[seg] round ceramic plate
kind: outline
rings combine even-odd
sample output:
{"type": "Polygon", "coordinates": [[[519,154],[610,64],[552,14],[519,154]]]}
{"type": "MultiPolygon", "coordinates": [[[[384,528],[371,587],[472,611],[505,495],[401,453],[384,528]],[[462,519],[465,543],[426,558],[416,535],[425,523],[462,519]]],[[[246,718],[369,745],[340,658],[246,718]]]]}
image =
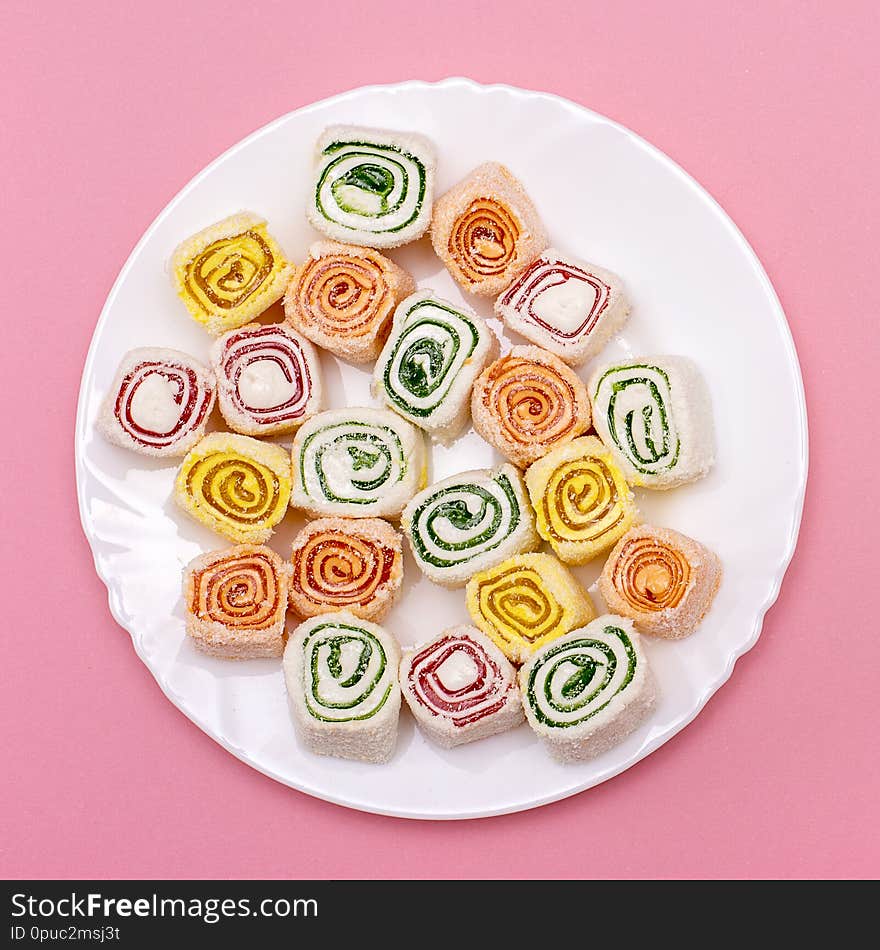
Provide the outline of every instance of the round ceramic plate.
{"type": "MultiPolygon", "coordinates": [[[[260,771],[303,792],[358,809],[414,818],[465,818],[526,809],[580,792],[632,766],[684,727],[731,674],[736,659],[754,644],[795,547],[808,469],[806,415],[798,361],[781,306],[752,249],[718,205],[675,164],[639,137],[595,113],[554,96],[456,79],[434,84],[414,82],[355,90],[286,115],[233,147],[190,182],[150,226],[123,268],[100,317],[85,366],[77,418],[76,464],[80,513],[113,612],[170,701],[225,748],[260,771]],[[690,356],[699,364],[711,390],[718,444],[717,464],[708,478],[669,492],[636,491],[644,519],[689,533],[719,553],[725,570],[721,591],[700,630],[684,641],[646,643],[662,697],[645,725],[618,746],[586,764],[555,764],[527,727],[446,752],[426,741],[403,711],[397,749],[390,764],[377,766],[314,756],[298,745],[289,716],[279,661],[220,661],[197,653],[185,636],[180,589],[182,567],[197,554],[227,543],[181,514],[169,498],[176,468],[109,445],[95,432],[94,421],[123,352],[138,345],[169,346],[206,360],[210,338],[188,316],[167,278],[166,261],[178,241],[239,208],[260,212],[293,261],[301,261],[316,236],[304,219],[314,142],[324,125],[340,122],[420,131],[435,141],[439,152],[438,195],[484,160],[502,160],[527,186],[556,247],[620,273],[633,301],[633,316],[601,357],[672,353],[690,356]]],[[[403,596],[385,623],[405,646],[429,638],[450,624],[468,621],[463,591],[447,591],[429,583],[407,558],[403,596]]],[[[463,296],[424,240],[389,254],[424,286],[492,318],[491,301],[463,296]]],[[[322,355],[327,407],[370,404],[369,372],[322,355]]],[[[495,463],[499,457],[471,430],[451,447],[433,446],[432,479],[495,463]]],[[[291,511],[270,543],[284,556],[303,519],[291,511]]],[[[588,586],[595,582],[602,560],[576,571],[588,586]]],[[[491,318],[505,348],[518,341],[491,318]]]]}

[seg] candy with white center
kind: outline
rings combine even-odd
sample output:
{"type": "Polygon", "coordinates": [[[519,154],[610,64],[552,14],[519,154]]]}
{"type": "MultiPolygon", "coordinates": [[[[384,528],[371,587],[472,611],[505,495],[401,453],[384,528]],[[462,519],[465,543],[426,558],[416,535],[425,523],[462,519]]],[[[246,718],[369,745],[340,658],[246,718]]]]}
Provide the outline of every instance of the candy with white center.
{"type": "Polygon", "coordinates": [[[101,408],[97,424],[103,435],[112,443],[145,455],[162,458],[183,456],[202,437],[215,401],[215,380],[212,371],[187,354],[171,349],[154,347],[134,349],[125,354],[101,408]]]}
{"type": "Polygon", "coordinates": [[[418,134],[355,126],[333,125],[324,130],[317,142],[315,176],[307,212],[311,224],[333,240],[376,248],[396,247],[417,239],[425,233],[431,220],[436,160],[432,142],[418,134]]]}
{"type": "Polygon", "coordinates": [[[396,517],[424,482],[426,474],[426,456],[424,434],[396,414],[386,409],[356,408],[329,410],[313,416],[297,432],[293,445],[293,490],[291,505],[317,515],[336,515],[344,517],[396,517]]]}
{"type": "Polygon", "coordinates": [[[396,741],[401,695],[397,677],[400,650],[394,637],[378,625],[343,611],[311,618],[298,626],[289,639],[284,652],[283,671],[294,724],[300,740],[313,753],[376,763],[390,760],[396,741]]]}
{"type": "Polygon", "coordinates": [[[442,439],[448,439],[458,433],[468,418],[470,392],[476,378],[498,351],[498,340],[483,319],[469,310],[435,297],[431,290],[416,292],[400,303],[396,310],[391,333],[376,364],[372,389],[389,407],[420,427],[442,439]]]}
{"type": "Polygon", "coordinates": [[[400,665],[400,682],[404,697],[421,730],[438,745],[449,748],[496,734],[518,725],[523,719],[515,668],[498,648],[476,627],[462,625],[449,628],[429,642],[406,650],[400,665]]]}
{"type": "Polygon", "coordinates": [[[630,484],[653,489],[667,489],[704,477],[713,466],[715,453],[711,402],[707,387],[696,365],[688,358],[677,356],[656,356],[622,360],[600,366],[591,375],[587,388],[592,401],[593,423],[597,433],[615,457],[630,484]]]}
{"type": "Polygon", "coordinates": [[[495,311],[508,327],[531,341],[555,354],[570,365],[578,366],[599,353],[611,337],[619,331],[629,316],[630,306],[619,278],[611,272],[573,257],[564,256],[554,249],[549,247],[496,299],[495,311]]]}
{"type": "Polygon", "coordinates": [[[322,393],[320,364],[314,346],[285,324],[251,324],[227,333],[217,339],[211,347],[211,361],[217,380],[220,411],[231,429],[244,434],[260,437],[293,431],[320,408],[322,393]]]}
{"type": "Polygon", "coordinates": [[[540,544],[535,530],[533,513],[527,499],[521,475],[511,464],[505,464],[494,470],[484,469],[461,473],[437,482],[415,496],[404,509],[401,523],[419,567],[430,580],[447,587],[463,587],[474,573],[493,567],[513,555],[533,550],[540,544]]]}
{"type": "Polygon", "coordinates": [[[629,619],[608,614],[551,642],[534,654],[519,671],[519,682],[526,720],[554,757],[563,762],[589,759],[609,749],[639,727],[655,703],[655,686],[639,636],[629,619]]]}

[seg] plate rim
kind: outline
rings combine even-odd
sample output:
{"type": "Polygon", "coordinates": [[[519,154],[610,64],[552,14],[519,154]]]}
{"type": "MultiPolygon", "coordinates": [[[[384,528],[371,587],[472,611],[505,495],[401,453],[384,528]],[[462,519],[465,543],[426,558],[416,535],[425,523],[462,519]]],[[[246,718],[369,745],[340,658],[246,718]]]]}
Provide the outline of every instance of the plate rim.
{"type": "Polygon", "coordinates": [[[549,92],[526,89],[504,83],[483,84],[466,77],[456,76],[434,81],[412,79],[394,83],[377,83],[355,87],[286,112],[235,142],[197,172],[160,210],[132,249],[112,285],[94,327],[82,371],[75,418],[74,465],[80,524],[92,554],[94,570],[106,588],[110,613],[117,624],[128,633],[135,652],[168,700],[203,732],[233,756],[267,777],[309,796],[361,812],[391,817],[430,821],[470,820],[526,811],[569,798],[605,782],[639,763],[688,726],[699,714],[709,700],[730,678],[737,661],[754,647],[761,633],[766,614],[776,601],[797,546],[809,477],[809,429],[803,375],[794,340],[783,306],[755,250],[727,211],[701,184],[666,153],[621,123],[563,96],[549,92]],[[147,660],[134,633],[123,620],[123,612],[110,580],[100,569],[93,535],[87,523],[82,442],[86,422],[85,413],[87,382],[92,377],[99,336],[122,285],[148,241],[168,215],[214,168],[231,156],[294,117],[372,92],[437,89],[462,89],[479,95],[499,91],[515,96],[549,101],[567,110],[616,129],[693,187],[746,253],[773,310],[794,377],[800,452],[796,462],[801,476],[785,549],[762,603],[758,605],[752,631],[739,648],[732,649],[718,677],[706,686],[692,710],[672,727],[645,744],[636,760],[609,768],[572,787],[523,803],[506,804],[496,808],[437,813],[389,809],[319,790],[304,783],[299,784],[257,763],[245,750],[235,747],[209,726],[163,681],[147,660]]]}

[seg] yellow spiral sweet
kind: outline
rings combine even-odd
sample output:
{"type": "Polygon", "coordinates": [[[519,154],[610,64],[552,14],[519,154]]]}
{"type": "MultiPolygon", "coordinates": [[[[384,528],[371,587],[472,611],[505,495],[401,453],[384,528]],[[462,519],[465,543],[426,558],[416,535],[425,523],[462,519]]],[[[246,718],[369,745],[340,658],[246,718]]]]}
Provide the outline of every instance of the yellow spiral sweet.
{"type": "Polygon", "coordinates": [[[512,557],[496,567],[476,574],[467,585],[467,607],[476,625],[488,635],[513,662],[522,663],[535,651],[559,636],[593,619],[595,612],[589,596],[566,568],[550,555],[531,553],[512,557]]]}
{"type": "Polygon", "coordinates": [[[175,485],[175,499],[182,508],[194,518],[231,540],[243,543],[260,543],[268,539],[273,529],[282,519],[288,507],[291,488],[290,459],[280,446],[226,433],[212,433],[201,440],[185,458],[178,473],[175,485]]]}
{"type": "Polygon", "coordinates": [[[635,521],[636,512],[633,496],[620,470],[600,441],[594,437],[578,438],[552,451],[529,468],[526,481],[535,511],[538,531],[563,561],[578,564],[584,563],[613,546],[635,521]]]}
{"type": "Polygon", "coordinates": [[[261,313],[282,296],[290,268],[280,248],[267,232],[266,222],[254,215],[243,213],[223,220],[203,230],[179,246],[171,261],[177,290],[194,319],[206,326],[213,334],[239,327],[261,313]]]}

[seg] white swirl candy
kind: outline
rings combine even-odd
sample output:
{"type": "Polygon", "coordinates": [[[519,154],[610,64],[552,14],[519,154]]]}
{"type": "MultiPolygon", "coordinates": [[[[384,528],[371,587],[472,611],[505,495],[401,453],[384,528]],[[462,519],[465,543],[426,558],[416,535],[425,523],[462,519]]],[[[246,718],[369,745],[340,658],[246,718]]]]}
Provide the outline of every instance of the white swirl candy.
{"type": "Polygon", "coordinates": [[[221,413],[231,429],[247,435],[262,436],[292,431],[319,409],[322,395],[321,374],[317,354],[312,344],[285,324],[266,325],[251,324],[221,335],[211,348],[211,363],[218,381],[218,397],[221,413]]]}
{"type": "Polygon", "coordinates": [[[395,313],[392,331],[376,364],[373,384],[374,392],[383,398],[388,406],[418,426],[443,438],[453,437],[468,419],[470,392],[477,377],[498,350],[497,339],[482,318],[435,296],[428,290],[414,293],[399,304],[395,313]]]}
{"type": "Polygon", "coordinates": [[[596,431],[615,458],[628,481],[634,485],[656,489],[666,489],[703,477],[714,465],[714,439],[710,397],[702,377],[692,361],[679,355],[636,358],[601,366],[593,372],[588,385],[596,431]]]}
{"type": "Polygon", "coordinates": [[[336,240],[378,248],[395,247],[414,240],[424,234],[431,220],[435,159],[433,145],[421,135],[353,126],[330,126],[321,134],[316,147],[318,158],[313,191],[308,209],[308,217],[314,227],[336,240]]]}
{"type": "Polygon", "coordinates": [[[537,548],[539,542],[534,525],[534,515],[526,497],[521,475],[512,465],[506,464],[495,470],[476,470],[455,475],[436,483],[415,496],[402,513],[402,524],[419,567],[430,580],[447,587],[463,587],[474,573],[494,567],[510,556],[537,548]]]}
{"type": "Polygon", "coordinates": [[[316,617],[301,624],[289,639],[284,652],[283,669],[295,726],[301,739],[312,752],[374,762],[386,761],[392,754],[396,736],[401,696],[397,678],[400,653],[396,640],[378,625],[357,618],[346,611],[316,617]]]}
{"type": "Polygon", "coordinates": [[[392,412],[367,407],[325,411],[314,416],[298,430],[293,446],[293,489],[291,505],[316,514],[338,515],[346,517],[396,517],[423,482],[426,464],[424,438],[421,432],[392,412]]]}
{"type": "Polygon", "coordinates": [[[524,271],[498,298],[495,305],[495,312],[508,326],[534,343],[552,352],[571,365],[580,365],[597,354],[626,321],[630,308],[620,280],[615,274],[593,264],[562,255],[550,247],[524,271]]]}
{"type": "Polygon", "coordinates": [[[655,698],[654,684],[640,640],[630,620],[608,614],[551,642],[532,656],[520,670],[519,683],[527,721],[555,757],[564,762],[590,758],[606,750],[637,728],[654,704],[655,698]]]}

